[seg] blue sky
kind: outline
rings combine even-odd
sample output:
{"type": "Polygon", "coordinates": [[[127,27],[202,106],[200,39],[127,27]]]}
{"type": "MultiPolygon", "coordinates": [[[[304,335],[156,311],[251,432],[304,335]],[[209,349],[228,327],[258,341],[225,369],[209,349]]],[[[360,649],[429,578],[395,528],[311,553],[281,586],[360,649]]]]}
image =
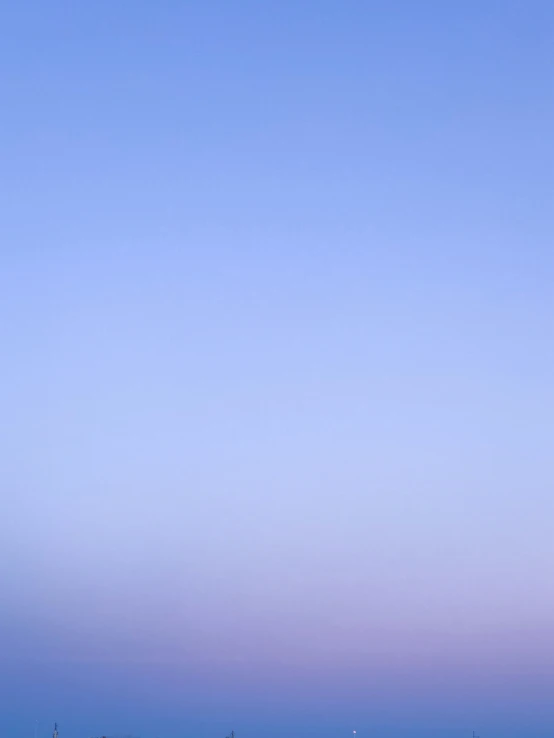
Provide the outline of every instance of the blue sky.
{"type": "Polygon", "coordinates": [[[554,346],[553,237],[554,9],[546,2],[107,3],[86,5],[23,2],[1,7],[0,90],[2,94],[0,328],[2,367],[0,446],[0,543],[2,712],[8,734],[22,738],[58,719],[67,738],[128,731],[147,736],[218,735],[234,726],[238,738],[284,729],[307,735],[419,734],[446,730],[457,735],[547,735],[552,724],[552,444],[554,346]]]}

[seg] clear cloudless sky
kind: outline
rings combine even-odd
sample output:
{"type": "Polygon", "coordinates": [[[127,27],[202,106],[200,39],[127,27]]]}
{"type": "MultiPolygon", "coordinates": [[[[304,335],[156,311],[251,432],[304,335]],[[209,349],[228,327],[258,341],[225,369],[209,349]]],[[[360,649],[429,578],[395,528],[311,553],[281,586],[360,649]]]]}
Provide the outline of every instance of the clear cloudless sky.
{"type": "Polygon", "coordinates": [[[130,732],[148,738],[222,738],[234,727],[238,738],[296,736],[470,736],[473,728],[484,738],[551,736],[554,725],[554,6],[551,1],[193,0],[98,0],[94,2],[0,2],[0,734],[8,738],[47,738],[56,719],[63,738],[130,732]]]}

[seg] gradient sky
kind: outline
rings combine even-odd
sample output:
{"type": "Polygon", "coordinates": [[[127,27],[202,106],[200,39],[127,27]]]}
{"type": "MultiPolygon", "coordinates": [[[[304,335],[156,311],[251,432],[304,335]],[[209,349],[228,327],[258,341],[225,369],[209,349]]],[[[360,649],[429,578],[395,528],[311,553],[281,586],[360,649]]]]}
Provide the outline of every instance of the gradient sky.
{"type": "Polygon", "coordinates": [[[0,244],[0,411],[0,735],[21,738],[46,738],[56,718],[63,738],[130,732],[149,738],[222,738],[233,727],[239,738],[259,736],[383,736],[527,737],[552,735],[554,675],[554,4],[548,2],[440,2],[99,0],[92,2],[0,2],[0,244]]]}

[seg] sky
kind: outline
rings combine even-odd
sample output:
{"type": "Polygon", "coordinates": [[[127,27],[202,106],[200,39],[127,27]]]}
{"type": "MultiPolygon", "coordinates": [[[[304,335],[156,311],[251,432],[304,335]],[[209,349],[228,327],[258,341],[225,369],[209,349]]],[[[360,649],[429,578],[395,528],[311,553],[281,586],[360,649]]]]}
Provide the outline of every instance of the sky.
{"type": "Polygon", "coordinates": [[[290,0],[33,2],[0,3],[0,362],[0,736],[47,738],[57,719],[61,738],[130,734],[151,738],[210,738],[268,736],[427,736],[538,737],[552,735],[554,674],[554,384],[554,7],[551,2],[290,0]]]}

